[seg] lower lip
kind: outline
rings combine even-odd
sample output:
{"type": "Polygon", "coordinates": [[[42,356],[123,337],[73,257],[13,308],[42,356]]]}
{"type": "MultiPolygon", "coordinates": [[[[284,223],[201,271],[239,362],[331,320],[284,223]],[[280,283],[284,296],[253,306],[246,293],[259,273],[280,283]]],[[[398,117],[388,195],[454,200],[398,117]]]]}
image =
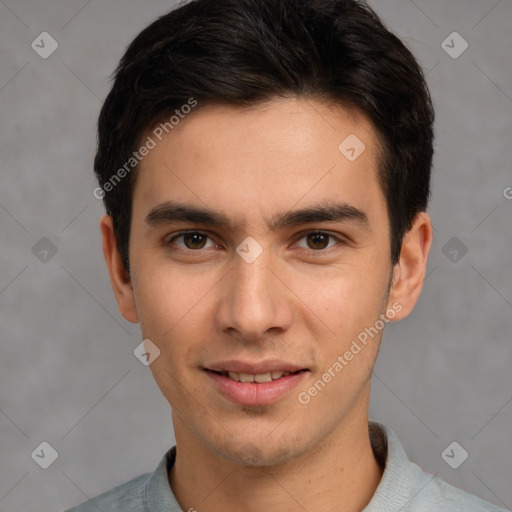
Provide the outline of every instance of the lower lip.
{"type": "Polygon", "coordinates": [[[224,395],[236,404],[254,406],[268,405],[273,403],[297,386],[307,373],[307,371],[303,371],[285,376],[267,383],[244,383],[236,381],[226,376],[205,370],[205,372],[215,383],[218,390],[224,395]]]}

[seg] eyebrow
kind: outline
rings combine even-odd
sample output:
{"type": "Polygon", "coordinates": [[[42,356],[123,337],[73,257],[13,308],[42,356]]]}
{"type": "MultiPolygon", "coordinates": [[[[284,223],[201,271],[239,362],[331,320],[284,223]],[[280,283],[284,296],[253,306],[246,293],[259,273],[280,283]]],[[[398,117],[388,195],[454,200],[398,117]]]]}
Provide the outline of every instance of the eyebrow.
{"type": "MultiPolygon", "coordinates": [[[[308,208],[280,213],[274,216],[267,224],[270,230],[274,231],[303,224],[323,222],[352,222],[364,228],[369,229],[369,222],[367,214],[354,206],[342,203],[326,203],[313,206],[308,208]]],[[[234,231],[236,226],[226,215],[220,212],[188,205],[174,201],[168,201],[154,207],[146,216],[146,223],[151,227],[155,228],[172,223],[187,222],[234,231]]]]}

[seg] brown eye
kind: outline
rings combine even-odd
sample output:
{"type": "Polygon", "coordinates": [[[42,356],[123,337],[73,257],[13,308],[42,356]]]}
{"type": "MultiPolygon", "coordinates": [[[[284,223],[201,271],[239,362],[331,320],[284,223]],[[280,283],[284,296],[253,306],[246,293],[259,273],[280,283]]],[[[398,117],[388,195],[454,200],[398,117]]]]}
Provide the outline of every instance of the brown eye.
{"type": "Polygon", "coordinates": [[[307,235],[307,241],[308,247],[314,250],[321,250],[327,248],[329,244],[330,235],[323,233],[311,233],[307,235]]]}
{"type": "Polygon", "coordinates": [[[189,249],[201,249],[205,246],[208,237],[200,233],[189,233],[182,235],[185,246],[189,249]]]}
{"type": "Polygon", "coordinates": [[[194,232],[182,232],[164,242],[165,246],[171,249],[175,246],[183,250],[198,250],[215,247],[215,245],[208,235],[200,232],[194,232]]]}
{"type": "Polygon", "coordinates": [[[339,238],[329,234],[322,231],[312,231],[307,233],[299,239],[299,246],[303,249],[307,249],[315,251],[324,251],[324,249],[327,249],[336,245],[336,241],[341,242],[343,241],[339,238]],[[301,241],[305,239],[305,243],[301,241]]]}
{"type": "Polygon", "coordinates": [[[319,231],[312,231],[304,233],[302,237],[295,244],[302,249],[318,253],[318,255],[327,254],[329,249],[339,246],[345,245],[344,239],[327,232],[319,231]]]}

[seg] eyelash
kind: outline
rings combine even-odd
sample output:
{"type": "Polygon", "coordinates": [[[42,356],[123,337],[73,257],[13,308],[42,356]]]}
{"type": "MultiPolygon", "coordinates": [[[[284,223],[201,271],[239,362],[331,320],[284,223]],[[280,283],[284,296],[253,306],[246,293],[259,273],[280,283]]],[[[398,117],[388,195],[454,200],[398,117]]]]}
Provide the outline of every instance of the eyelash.
{"type": "MultiPolygon", "coordinates": [[[[332,249],[338,245],[348,245],[347,241],[339,237],[325,231],[313,230],[301,234],[295,241],[294,244],[307,237],[310,235],[324,235],[338,242],[334,245],[323,249],[316,249],[302,248],[300,249],[305,250],[316,256],[321,256],[327,254],[332,249]]],[[[183,231],[176,234],[171,239],[164,239],[163,246],[177,252],[188,253],[201,253],[202,249],[191,249],[179,247],[178,248],[172,247],[176,240],[188,234],[197,234],[208,238],[213,241],[211,236],[203,232],[189,230],[191,231],[183,231]]]]}

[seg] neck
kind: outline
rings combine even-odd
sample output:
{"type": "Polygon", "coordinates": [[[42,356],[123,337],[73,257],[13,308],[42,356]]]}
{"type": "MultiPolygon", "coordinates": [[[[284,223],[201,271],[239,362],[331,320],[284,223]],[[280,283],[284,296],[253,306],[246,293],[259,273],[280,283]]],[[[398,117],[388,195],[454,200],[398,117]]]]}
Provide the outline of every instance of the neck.
{"type": "Polygon", "coordinates": [[[248,512],[278,509],[282,512],[302,512],[306,510],[321,510],[325,512],[335,512],[343,508],[344,512],[354,512],[363,510],[371,499],[381,479],[383,470],[376,461],[371,445],[368,430],[367,407],[365,415],[359,412],[349,417],[325,438],[299,457],[277,466],[242,466],[229,461],[208,449],[188,431],[175,427],[177,452],[175,462],[169,473],[169,483],[178,502],[184,511],[234,512],[242,509],[248,512]]]}

